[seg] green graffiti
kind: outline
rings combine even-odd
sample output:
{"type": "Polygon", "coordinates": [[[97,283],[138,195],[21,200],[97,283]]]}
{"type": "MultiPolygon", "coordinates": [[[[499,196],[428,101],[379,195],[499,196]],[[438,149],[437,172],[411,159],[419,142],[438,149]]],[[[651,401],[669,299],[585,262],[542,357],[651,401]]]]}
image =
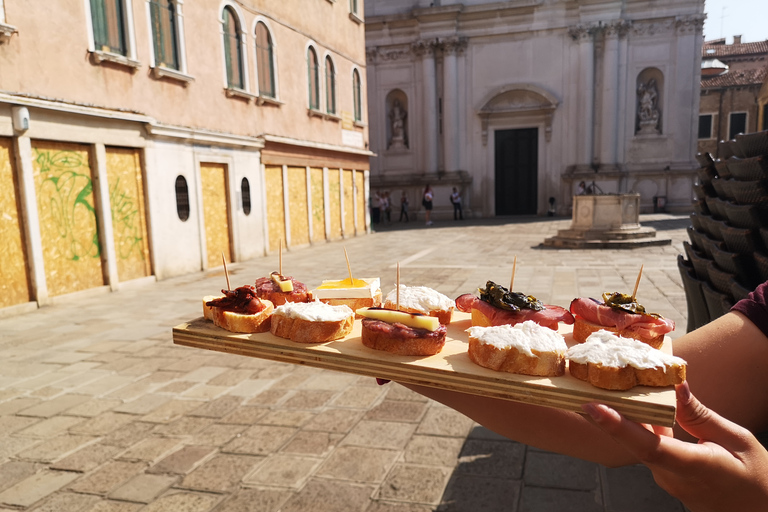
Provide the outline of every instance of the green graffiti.
{"type": "Polygon", "coordinates": [[[138,251],[139,257],[143,262],[144,258],[141,219],[138,201],[124,191],[121,191],[120,178],[117,178],[110,192],[110,201],[112,214],[113,230],[115,235],[117,256],[124,260],[129,259],[134,250],[138,251]]]}
{"type": "Polygon", "coordinates": [[[41,222],[50,221],[67,248],[69,259],[76,261],[86,258],[100,258],[100,248],[95,209],[91,202],[93,195],[91,176],[78,171],[84,168],[89,169],[87,160],[74,151],[52,151],[35,149],[36,161],[39,166],[41,178],[40,191],[41,200],[47,200],[51,219],[41,219],[41,222]],[[84,226],[93,228],[79,233],[75,230],[84,226]],[[78,218],[86,220],[78,223],[78,218]]]}

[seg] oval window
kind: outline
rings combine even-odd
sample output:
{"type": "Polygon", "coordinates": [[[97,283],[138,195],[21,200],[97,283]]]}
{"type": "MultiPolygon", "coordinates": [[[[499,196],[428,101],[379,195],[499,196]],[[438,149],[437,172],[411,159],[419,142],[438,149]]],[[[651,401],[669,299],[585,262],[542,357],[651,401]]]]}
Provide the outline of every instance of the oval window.
{"type": "Polygon", "coordinates": [[[189,198],[188,188],[186,179],[180,175],[176,178],[175,185],[177,212],[179,219],[183,221],[187,221],[190,215],[189,198]]]}
{"type": "Polygon", "coordinates": [[[251,206],[250,187],[249,182],[247,178],[243,178],[241,182],[241,188],[242,208],[245,215],[249,215],[251,211],[251,206]]]}

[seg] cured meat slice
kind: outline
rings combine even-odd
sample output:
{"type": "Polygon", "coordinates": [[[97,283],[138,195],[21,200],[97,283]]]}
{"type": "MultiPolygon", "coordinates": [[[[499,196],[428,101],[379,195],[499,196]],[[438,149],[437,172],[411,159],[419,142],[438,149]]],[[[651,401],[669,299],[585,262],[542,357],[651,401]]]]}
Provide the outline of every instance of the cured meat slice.
{"type": "Polygon", "coordinates": [[[471,313],[474,308],[488,318],[491,326],[506,325],[504,324],[513,325],[523,322],[527,320],[531,320],[540,325],[557,331],[559,322],[563,322],[570,325],[574,323],[574,319],[570,312],[560,306],[550,305],[545,305],[543,310],[538,311],[527,309],[523,309],[517,312],[508,311],[493,306],[471,294],[465,294],[460,296],[455,300],[457,309],[461,311],[471,313]]]}
{"type": "Polygon", "coordinates": [[[589,322],[622,330],[634,331],[643,336],[648,338],[665,334],[674,330],[675,326],[674,321],[667,319],[646,314],[635,314],[614,309],[595,299],[589,298],[576,298],[571,302],[570,311],[574,316],[578,316],[589,322]]]}

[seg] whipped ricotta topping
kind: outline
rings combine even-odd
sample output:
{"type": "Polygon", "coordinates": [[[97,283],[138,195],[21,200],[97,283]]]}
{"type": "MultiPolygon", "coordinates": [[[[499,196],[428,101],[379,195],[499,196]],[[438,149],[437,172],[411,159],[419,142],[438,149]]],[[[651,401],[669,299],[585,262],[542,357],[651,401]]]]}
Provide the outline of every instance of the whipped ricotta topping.
{"type": "Polygon", "coordinates": [[[331,305],[316,301],[315,302],[299,303],[293,303],[289,302],[275,308],[274,315],[282,315],[291,318],[297,318],[314,322],[338,322],[354,315],[352,309],[345,305],[331,305]]]}
{"type": "Polygon", "coordinates": [[[513,347],[531,357],[539,357],[532,352],[535,350],[540,353],[547,352],[554,352],[565,355],[567,348],[564,337],[555,331],[529,320],[515,325],[505,325],[485,327],[475,326],[466,330],[471,337],[477,339],[482,343],[491,345],[501,350],[509,349],[513,347]]]}
{"type": "MultiPolygon", "coordinates": [[[[336,299],[359,298],[372,298],[380,291],[380,278],[367,278],[359,280],[366,282],[366,286],[362,287],[335,287],[336,283],[340,283],[344,280],[324,280],[318,288],[312,290],[313,297],[320,299],[336,299]],[[325,288],[322,286],[328,286],[325,288]]],[[[354,281],[358,281],[357,277],[354,281]]]]}
{"type": "Polygon", "coordinates": [[[629,365],[638,369],[647,369],[677,365],[685,365],[686,361],[681,358],[663,352],[637,340],[618,336],[605,330],[599,330],[588,336],[585,342],[569,348],[566,355],[568,359],[581,364],[591,363],[606,366],[623,368],[629,365]]]}
{"type": "MultiPolygon", "coordinates": [[[[407,309],[416,311],[424,314],[428,314],[432,311],[447,311],[452,310],[455,306],[455,302],[451,299],[433,289],[422,286],[415,286],[409,287],[401,284],[399,288],[400,292],[399,302],[401,309],[407,309]]],[[[389,292],[385,300],[385,306],[393,308],[397,300],[397,288],[389,292]]]]}

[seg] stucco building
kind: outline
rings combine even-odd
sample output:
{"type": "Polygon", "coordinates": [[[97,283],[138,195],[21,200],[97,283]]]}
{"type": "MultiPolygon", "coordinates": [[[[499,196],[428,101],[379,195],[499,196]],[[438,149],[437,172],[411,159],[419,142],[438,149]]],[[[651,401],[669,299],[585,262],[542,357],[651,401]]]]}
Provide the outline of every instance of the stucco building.
{"type": "Polygon", "coordinates": [[[736,134],[753,132],[768,129],[768,94],[761,95],[761,90],[768,77],[768,41],[742,42],[741,36],[736,35],[732,44],[726,44],[726,39],[721,39],[705,42],[702,49],[702,67],[698,146],[700,153],[709,152],[716,158],[720,158],[718,142],[722,140],[732,140],[736,134]]]}
{"type": "Polygon", "coordinates": [[[307,0],[300,2],[216,0],[52,0],[44,2],[0,0],[0,239],[0,310],[36,307],[68,293],[96,289],[115,290],[137,280],[167,278],[221,265],[222,253],[229,262],[276,252],[278,246],[291,247],[366,233],[369,159],[366,102],[366,70],[362,2],[307,0]]]}
{"type": "Polygon", "coordinates": [[[704,0],[661,2],[602,0],[515,0],[504,2],[473,0],[369,0],[366,4],[366,42],[372,159],[371,180],[372,190],[389,190],[395,198],[405,189],[412,205],[419,205],[426,183],[435,188],[435,215],[451,215],[450,192],[454,186],[462,191],[465,210],[476,216],[547,213],[551,207],[559,214],[569,214],[574,190],[582,180],[604,192],[640,192],[642,210],[651,210],[657,197],[664,199],[666,210],[690,211],[697,137],[704,0]]]}

